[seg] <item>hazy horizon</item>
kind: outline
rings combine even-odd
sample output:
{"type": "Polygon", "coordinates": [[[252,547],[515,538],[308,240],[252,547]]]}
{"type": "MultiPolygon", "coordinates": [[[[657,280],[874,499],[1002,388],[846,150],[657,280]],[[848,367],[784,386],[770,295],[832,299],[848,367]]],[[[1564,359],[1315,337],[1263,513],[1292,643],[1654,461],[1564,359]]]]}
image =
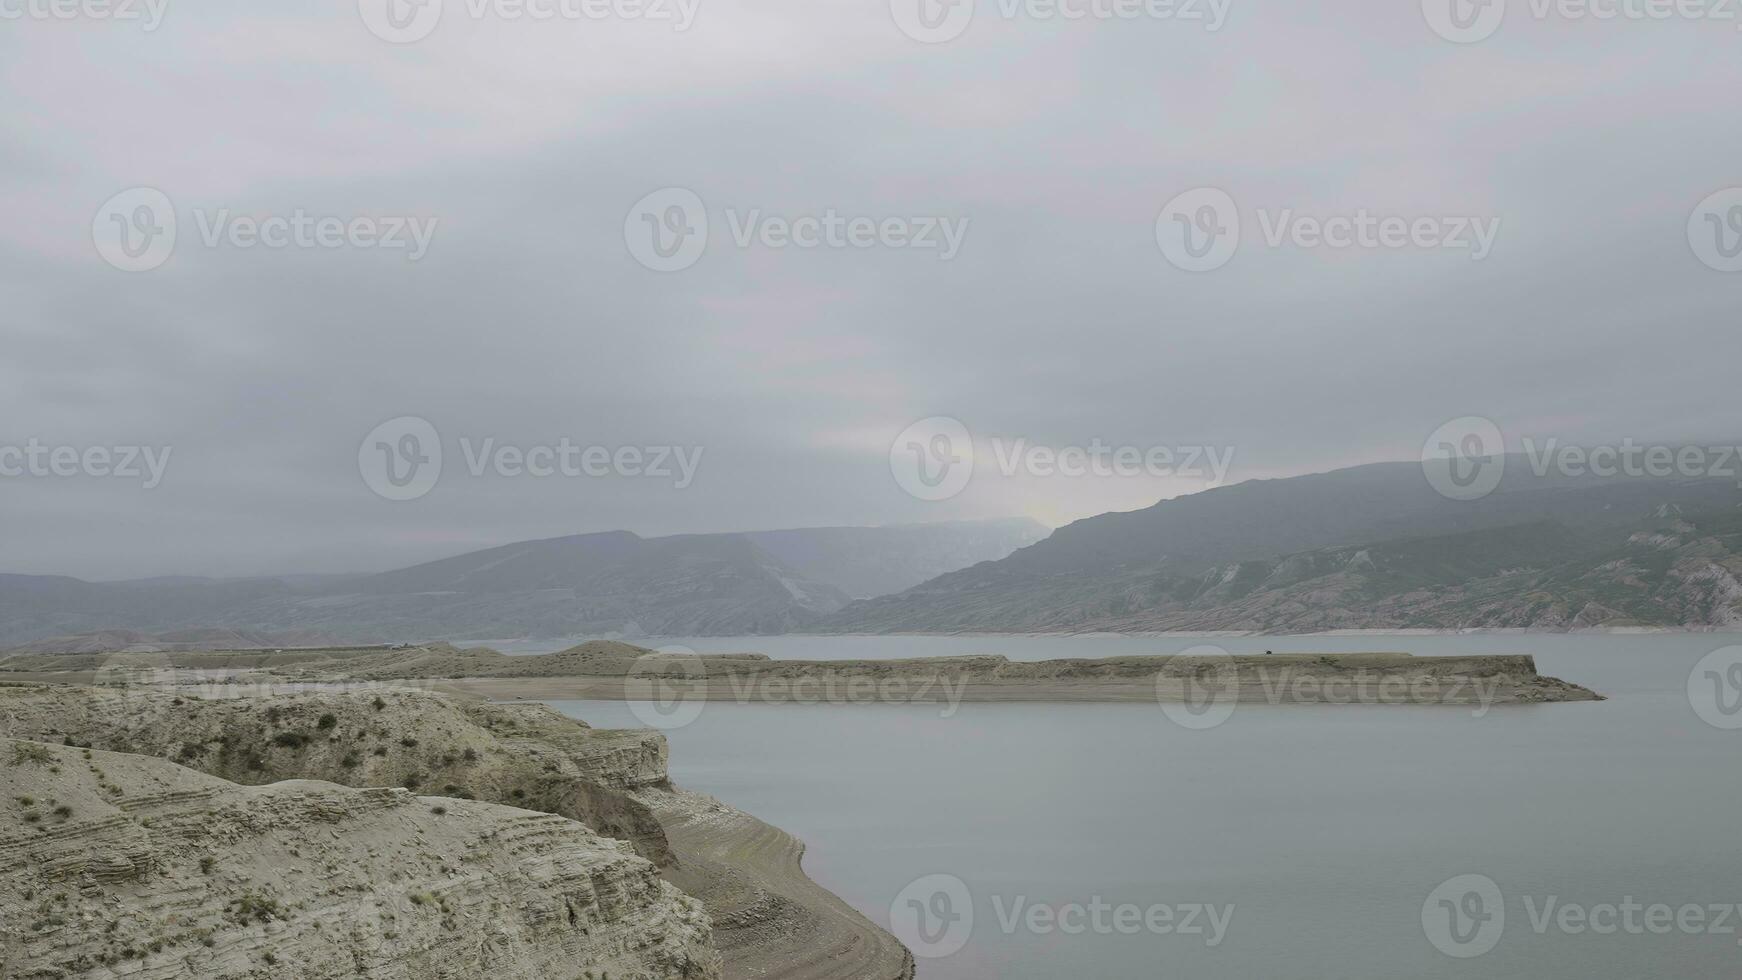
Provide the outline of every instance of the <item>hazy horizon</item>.
{"type": "Polygon", "coordinates": [[[0,25],[0,199],[10,219],[0,228],[0,448],[78,451],[79,464],[0,476],[0,571],[96,578],[372,572],[518,540],[621,529],[652,535],[1027,516],[1052,526],[1213,486],[1212,467],[1181,473],[1186,450],[1228,453],[1222,483],[1418,458],[1431,432],[1468,415],[1493,420],[1507,441],[1699,443],[1737,428],[1721,398],[1741,347],[1730,248],[1742,234],[1742,132],[1707,107],[1742,79],[1734,24],[1537,18],[1521,7],[1476,44],[1440,37],[1419,4],[1329,12],[1268,0],[1202,6],[1223,21],[1051,19],[985,2],[960,37],[923,44],[889,0],[773,5],[734,0],[662,5],[694,18],[529,19],[454,0],[425,38],[383,37],[375,0],[286,10],[170,0],[155,24],[21,17],[0,25]],[[892,452],[931,453],[939,434],[908,429],[930,418],[956,419],[975,442],[973,477],[931,493],[892,476],[892,452]],[[1020,446],[1169,452],[1124,474],[1069,476],[1000,462],[1020,446]],[[1208,228],[1218,200],[1225,193],[1240,221],[1238,254],[1180,255],[1167,237],[1208,228]],[[428,457],[409,424],[437,434],[444,464],[433,487],[383,485],[375,468],[428,457]],[[93,477],[83,452],[157,451],[139,478],[93,477]],[[1395,219],[1403,245],[1328,247],[1325,239],[1395,219]],[[574,449],[573,475],[529,476],[526,462],[574,449]],[[637,474],[665,449],[667,477],[637,474]]]}

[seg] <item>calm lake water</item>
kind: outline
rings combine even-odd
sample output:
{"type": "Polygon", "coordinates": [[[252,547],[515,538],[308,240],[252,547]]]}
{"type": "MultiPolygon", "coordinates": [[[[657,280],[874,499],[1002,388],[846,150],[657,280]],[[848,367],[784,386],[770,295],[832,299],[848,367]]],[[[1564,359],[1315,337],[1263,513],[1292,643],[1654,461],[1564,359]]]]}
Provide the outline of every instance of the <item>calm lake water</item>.
{"type": "MultiPolygon", "coordinates": [[[[673,779],[767,819],[808,842],[808,871],[878,923],[890,926],[892,902],[908,917],[894,923],[906,939],[922,921],[944,956],[920,959],[921,978],[1312,978],[1487,977],[1578,978],[1742,976],[1742,733],[1708,725],[1689,702],[1688,675],[1701,658],[1742,635],[1362,637],[801,637],[668,640],[704,651],[758,651],[781,657],[856,658],[1002,653],[1016,660],[1163,653],[1214,642],[1233,652],[1403,650],[1421,654],[1532,652],[1543,672],[1592,687],[1612,698],[1604,703],[1472,708],[1244,704],[1220,727],[1195,732],[1175,725],[1156,706],[1128,705],[801,706],[710,704],[693,724],[670,731],[673,779]],[[1226,929],[1216,944],[1215,927],[1198,906],[1214,906],[1226,929]]],[[[562,710],[608,728],[641,724],[622,703],[555,702],[562,710]]]]}

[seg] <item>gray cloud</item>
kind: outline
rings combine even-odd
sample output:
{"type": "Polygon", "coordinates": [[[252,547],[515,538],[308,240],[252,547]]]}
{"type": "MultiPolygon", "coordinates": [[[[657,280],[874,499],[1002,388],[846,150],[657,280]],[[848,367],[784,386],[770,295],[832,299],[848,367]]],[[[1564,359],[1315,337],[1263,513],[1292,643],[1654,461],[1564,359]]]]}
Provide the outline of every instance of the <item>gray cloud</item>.
{"type": "Polygon", "coordinates": [[[689,33],[645,23],[498,23],[449,14],[428,41],[396,48],[369,35],[349,2],[292,13],[174,0],[156,33],[110,23],[1,23],[0,226],[0,445],[173,445],[168,479],[150,492],[114,479],[0,478],[0,570],[94,577],[379,569],[511,539],[615,528],[657,533],[1028,514],[1056,523],[1203,487],[1199,480],[1005,477],[983,464],[966,493],[941,504],[912,499],[890,477],[888,442],[915,418],[954,415],[976,433],[1050,445],[1233,446],[1235,480],[1415,456],[1425,435],[1454,416],[1487,414],[1510,432],[1577,440],[1734,438],[1737,279],[1695,261],[1684,230],[1696,202],[1737,182],[1742,137],[1722,106],[1742,77],[1733,24],[1538,23],[1517,12],[1491,41],[1460,47],[1433,36],[1414,3],[1328,12],[1274,0],[1237,1],[1220,33],[1169,22],[1004,22],[983,11],[965,36],[942,46],[910,42],[875,0],[781,5],[705,0],[689,33]],[[437,490],[409,504],[380,500],[358,475],[357,446],[378,422],[421,415],[454,441],[706,446],[697,483],[681,491],[653,480],[467,477],[456,446],[437,490]],[[1471,216],[1502,219],[1494,255],[1263,247],[1255,211],[1471,216]],[[440,221],[426,259],[380,250],[206,249],[191,215],[223,208],[235,214],[413,215],[440,221]],[[731,241],[726,213],[950,216],[971,222],[959,257],[902,249],[740,249],[731,241]],[[1225,188],[1248,214],[1242,251],[1223,269],[1193,275],[1170,266],[1155,243],[1156,213],[1183,189],[1225,188]],[[92,215],[115,192],[146,184],[171,195],[182,221],[175,257],[152,273],[116,272],[92,248],[92,215]],[[665,185],[692,188],[711,210],[709,251],[692,269],[662,275],[637,265],[622,239],[629,206],[665,185]]]}

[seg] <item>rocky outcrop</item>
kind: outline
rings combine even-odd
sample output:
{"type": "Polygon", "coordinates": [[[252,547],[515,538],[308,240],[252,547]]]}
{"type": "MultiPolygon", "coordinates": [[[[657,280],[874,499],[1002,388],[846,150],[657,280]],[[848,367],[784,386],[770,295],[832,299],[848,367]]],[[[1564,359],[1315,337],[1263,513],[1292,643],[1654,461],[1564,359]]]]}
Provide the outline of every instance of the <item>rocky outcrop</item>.
{"type": "Polygon", "coordinates": [[[416,796],[404,789],[354,789],[302,779],[245,787],[155,758],[0,738],[0,765],[6,789],[0,814],[0,975],[25,980],[76,978],[329,978],[363,976],[409,980],[432,978],[713,978],[721,975],[707,916],[698,902],[682,894],[624,843],[601,838],[571,819],[480,802],[416,796]]]}
{"type": "Polygon", "coordinates": [[[493,705],[450,698],[424,691],[377,688],[295,693],[276,688],[220,683],[192,685],[172,694],[144,681],[169,679],[153,674],[109,687],[50,687],[0,688],[0,735],[83,745],[165,758],[236,783],[256,785],[291,779],[319,779],[357,787],[395,786],[436,795],[490,801],[576,819],[601,834],[630,842],[641,855],[662,866],[673,860],[664,832],[647,807],[624,791],[665,782],[667,750],[663,736],[653,731],[600,731],[538,704],[493,705]]]}
{"type": "MultiPolygon", "coordinates": [[[[237,783],[287,785],[279,781],[313,777],[359,787],[398,786],[397,795],[409,799],[411,790],[447,798],[432,803],[455,813],[474,797],[571,818],[656,863],[666,880],[699,900],[721,923],[712,936],[727,978],[782,977],[791,980],[902,980],[912,975],[912,958],[899,942],[811,880],[801,871],[803,845],[793,837],[731,807],[669,785],[666,740],[658,732],[597,730],[537,702],[495,704],[423,691],[374,686],[304,692],[242,683],[193,684],[185,671],[106,672],[112,687],[0,686],[0,735],[152,755],[154,764],[178,763],[237,783]]],[[[465,970],[431,976],[492,976],[465,970]]],[[[610,969],[612,978],[644,975],[610,969]]],[[[552,976],[587,976],[557,970],[552,976]]]]}

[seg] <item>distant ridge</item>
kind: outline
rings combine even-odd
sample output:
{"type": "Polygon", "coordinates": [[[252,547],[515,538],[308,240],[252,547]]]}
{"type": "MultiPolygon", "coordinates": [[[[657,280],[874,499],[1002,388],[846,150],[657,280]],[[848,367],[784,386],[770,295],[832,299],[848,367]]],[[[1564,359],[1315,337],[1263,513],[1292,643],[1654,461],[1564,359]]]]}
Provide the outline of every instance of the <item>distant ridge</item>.
{"type": "Polygon", "coordinates": [[[166,577],[104,584],[57,576],[0,575],[0,648],[24,646],[28,652],[79,653],[118,650],[203,650],[372,642],[596,635],[728,635],[775,634],[811,628],[853,598],[837,581],[859,589],[904,587],[946,570],[1005,555],[1045,534],[1045,528],[1029,520],[872,528],[836,528],[644,538],[628,531],[616,531],[519,542],[374,575],[271,577],[231,580],[166,577]]]}
{"type": "Polygon", "coordinates": [[[855,603],[827,619],[821,628],[834,632],[1167,631],[1226,630],[1301,632],[1349,628],[1438,628],[1505,627],[1560,630],[1600,626],[1722,627],[1742,624],[1742,492],[1732,480],[1534,478],[1520,456],[1497,491],[1475,502],[1451,500],[1432,490],[1419,463],[1376,464],[1302,477],[1244,483],[1160,502],[1150,508],[1081,520],[1006,558],[950,573],[900,593],[855,603]]]}

